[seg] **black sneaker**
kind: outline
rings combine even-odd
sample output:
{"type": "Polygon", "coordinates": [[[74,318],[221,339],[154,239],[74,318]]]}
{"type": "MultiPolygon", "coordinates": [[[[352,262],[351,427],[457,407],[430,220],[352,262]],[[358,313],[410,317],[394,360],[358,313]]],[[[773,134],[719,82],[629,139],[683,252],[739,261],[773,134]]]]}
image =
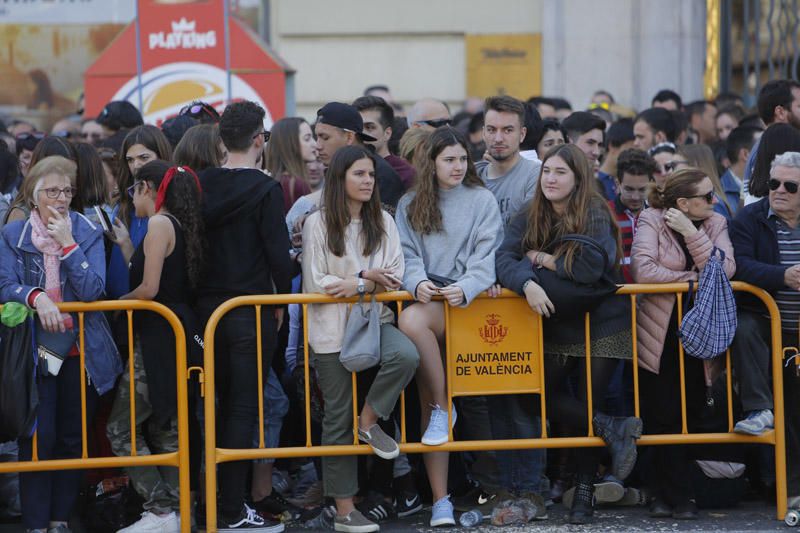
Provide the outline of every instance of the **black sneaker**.
{"type": "Polygon", "coordinates": [[[414,492],[400,491],[395,500],[394,501],[394,506],[398,517],[406,517],[414,514],[422,510],[423,506],[421,499],[418,493],[414,492]]]}
{"type": "Polygon", "coordinates": [[[464,512],[477,508],[483,509],[490,505],[493,507],[497,494],[484,490],[479,484],[475,484],[472,489],[462,495],[451,498],[455,511],[464,512]]]}
{"type": "Polygon", "coordinates": [[[376,523],[396,518],[398,516],[392,503],[387,502],[380,494],[371,493],[355,506],[361,513],[365,517],[376,523]]]}
{"type": "Polygon", "coordinates": [[[254,508],[263,516],[269,517],[273,517],[284,522],[297,520],[301,515],[303,510],[291,503],[278,492],[274,488],[272,492],[261,500],[253,503],[254,508]]]}
{"type": "Polygon", "coordinates": [[[218,517],[218,524],[217,529],[219,533],[223,533],[245,531],[252,533],[283,533],[285,528],[282,523],[266,519],[259,515],[255,510],[244,504],[239,516],[234,518],[224,517],[220,514],[218,517]]]}

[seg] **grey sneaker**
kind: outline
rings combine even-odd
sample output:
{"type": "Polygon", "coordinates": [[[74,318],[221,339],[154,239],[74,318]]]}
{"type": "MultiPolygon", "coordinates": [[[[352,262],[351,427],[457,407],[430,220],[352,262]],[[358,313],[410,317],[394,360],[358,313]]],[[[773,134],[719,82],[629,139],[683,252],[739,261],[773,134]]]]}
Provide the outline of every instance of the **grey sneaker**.
{"type": "Polygon", "coordinates": [[[379,531],[379,525],[366,519],[358,510],[354,510],[345,516],[341,516],[337,515],[334,520],[334,530],[336,531],[350,533],[366,533],[379,531]]]}
{"type": "Polygon", "coordinates": [[[375,424],[365,431],[358,428],[358,434],[359,440],[368,444],[379,457],[389,460],[396,458],[399,454],[399,447],[395,440],[386,435],[379,425],[375,424]]]}
{"type": "Polygon", "coordinates": [[[774,428],[774,416],[771,410],[765,409],[763,410],[751,411],[744,420],[737,422],[734,428],[735,433],[757,436],[762,434],[766,431],[774,428]]]}
{"type": "Polygon", "coordinates": [[[47,533],[72,533],[72,530],[66,525],[60,524],[60,525],[53,527],[47,529],[47,533]]]}

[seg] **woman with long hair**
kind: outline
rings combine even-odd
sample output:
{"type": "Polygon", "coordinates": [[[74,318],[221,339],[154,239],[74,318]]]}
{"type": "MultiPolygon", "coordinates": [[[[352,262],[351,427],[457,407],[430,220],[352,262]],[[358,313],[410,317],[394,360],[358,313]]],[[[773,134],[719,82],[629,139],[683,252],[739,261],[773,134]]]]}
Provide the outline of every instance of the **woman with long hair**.
{"type": "Polygon", "coordinates": [[[173,159],[176,165],[187,166],[199,173],[208,168],[222,166],[227,156],[222,142],[219,136],[219,131],[216,124],[198,124],[188,129],[175,148],[173,159]]]}
{"type": "MultiPolygon", "coordinates": [[[[123,367],[103,312],[87,312],[84,317],[83,340],[79,342],[78,319],[76,315],[61,312],[56,304],[63,302],[92,302],[103,298],[105,271],[105,257],[102,232],[82,215],[69,208],[76,193],[74,185],[76,164],[60,155],[43,158],[29,170],[26,179],[34,184],[26,201],[31,213],[27,220],[11,222],[4,227],[0,239],[0,301],[21,303],[36,310],[36,333],[39,340],[47,334],[66,347],[58,355],[46,358],[47,364],[39,363],[36,380],[39,402],[37,408],[37,438],[19,438],[20,461],[29,461],[35,452],[41,460],[79,458],[82,450],[82,420],[91,427],[98,398],[112,389],[123,367]],[[85,375],[82,368],[78,343],[84,347],[85,375]],[[82,382],[85,386],[85,411],[82,410],[82,382]]],[[[79,493],[83,473],[79,469],[20,473],[20,490],[24,525],[31,533],[69,533],[68,523],[79,493]]]]}
{"type": "MultiPolygon", "coordinates": [[[[187,167],[172,167],[167,161],[153,160],[136,171],[133,199],[136,216],[149,218],[148,230],[143,242],[135,249],[121,222],[115,225],[116,239],[130,268],[130,286],[134,288],[119,299],[155,300],[170,308],[181,320],[187,334],[196,331],[196,320],[192,311],[193,293],[199,278],[203,263],[201,192],[197,175],[187,167]]],[[[141,453],[166,453],[178,450],[175,341],[171,326],[159,316],[151,313],[136,313],[135,317],[134,362],[137,450],[141,453]]],[[[179,532],[178,471],[173,468],[142,467],[127,470],[135,488],[145,502],[142,518],[122,532],[154,531],[179,532]]],[[[106,430],[114,453],[120,455],[130,455],[130,374],[125,372],[118,388],[106,430]]],[[[189,350],[196,344],[187,335],[186,344],[189,350]]]]}
{"type": "Polygon", "coordinates": [[[108,203],[107,181],[103,163],[94,146],[84,142],[78,142],[73,145],[77,160],[77,191],[82,203],[85,215],[99,226],[100,222],[93,208],[100,205],[110,217],[113,213],[108,203]]]}
{"type": "MultiPolygon", "coordinates": [[[[650,207],[640,215],[631,253],[631,272],[636,283],[661,283],[697,281],[715,246],[725,254],[723,267],[727,276],[732,277],[735,271],[734,255],[724,216],[714,212],[713,204],[717,201],[712,182],[703,170],[691,168],[676,171],[668,178],[663,188],[652,188],[648,199],[650,207]]],[[[681,433],[681,405],[679,348],[676,297],[672,294],[641,295],[637,311],[638,358],[642,416],[647,434],[681,433]]],[[[650,508],[651,516],[690,519],[697,518],[686,446],[654,446],[646,479],[654,497],[650,508]]],[[[719,368],[710,362],[686,356],[683,361],[685,373],[687,423],[690,431],[695,431],[697,422],[706,405],[706,392],[719,368]]]]}
{"type": "MultiPolygon", "coordinates": [[[[619,229],[605,199],[595,190],[592,170],[582,151],[572,143],[552,148],[544,157],[540,178],[529,206],[522,208],[512,222],[497,255],[497,273],[501,284],[525,297],[532,310],[546,318],[556,315],[544,326],[544,361],[548,418],[559,423],[557,436],[586,436],[588,432],[584,314],[556,308],[551,300],[560,295],[548,294],[541,284],[553,272],[557,278],[583,284],[594,284],[603,279],[621,280],[619,268],[621,253],[619,229]],[[578,377],[577,396],[571,393],[568,382],[571,375],[578,377]],[[584,242],[564,237],[575,234],[584,236],[584,242]],[[597,247],[585,243],[587,238],[593,240],[597,247]]],[[[631,472],[636,460],[635,439],[641,435],[641,420],[634,418],[612,418],[601,411],[608,386],[620,360],[632,358],[629,306],[626,299],[612,294],[604,298],[591,313],[591,373],[593,414],[592,423],[595,434],[604,438],[612,458],[612,475],[621,481],[631,472]]],[[[592,449],[576,454],[576,485],[569,517],[570,524],[590,523],[593,516],[593,481],[598,468],[599,451],[592,449]]]]}
{"type": "MultiPolygon", "coordinates": [[[[376,160],[374,155],[364,147],[348,146],[337,151],[332,159],[324,192],[323,208],[309,216],[303,227],[303,244],[308,252],[302,262],[304,292],[328,294],[338,299],[398,289],[404,272],[403,254],[397,229],[390,215],[382,210],[375,176],[376,160]]],[[[353,435],[351,374],[339,360],[348,317],[348,304],[313,304],[308,306],[309,342],[325,405],[323,420],[322,445],[352,444],[353,435]]],[[[378,304],[380,308],[380,360],[377,374],[367,393],[358,421],[358,438],[370,445],[376,455],[387,460],[398,456],[398,444],[379,427],[378,420],[389,418],[402,391],[414,375],[420,357],[411,341],[393,326],[394,315],[386,305],[378,304]]],[[[354,507],[353,496],[358,492],[357,463],[355,456],[335,457],[323,457],[323,480],[325,495],[336,500],[335,530],[357,533],[379,530],[379,526],[366,518],[354,507]]],[[[349,313],[361,312],[356,302],[349,313]]]]}
{"type": "MultiPolygon", "coordinates": [[[[414,190],[400,199],[396,217],[406,264],[403,285],[417,301],[400,314],[399,327],[416,345],[420,358],[417,380],[422,411],[421,422],[424,432],[422,443],[430,446],[441,445],[448,441],[450,424],[455,423],[456,411],[452,409],[452,421],[448,417],[444,369],[440,345],[444,340],[444,303],[433,298],[440,295],[452,306],[468,306],[474,298],[495,283],[494,253],[502,236],[503,227],[496,199],[479,178],[468,156],[469,145],[463,135],[449,126],[443,126],[433,132],[426,143],[416,150],[423,150],[414,190]]],[[[448,456],[446,452],[423,454],[434,501],[430,526],[454,525],[453,508],[447,489],[448,456]]]]}
{"type": "Polygon", "coordinates": [[[266,147],[265,162],[265,168],[275,180],[279,181],[283,189],[285,213],[286,215],[297,199],[312,192],[308,185],[308,171],[305,164],[317,160],[317,146],[310,127],[304,119],[296,117],[289,117],[278,120],[272,127],[270,138],[266,147]]]}
{"type": "MultiPolygon", "coordinates": [[[[120,193],[119,207],[115,220],[119,220],[124,225],[134,248],[139,246],[147,233],[148,217],[137,217],[133,203],[135,184],[134,175],[142,166],[153,160],[172,161],[172,150],[169,142],[160,130],[154,126],[144,125],[131,129],[125,137],[119,155],[119,175],[117,180],[120,193]]],[[[118,245],[112,249],[108,267],[107,284],[107,295],[111,298],[119,298],[130,291],[128,265],[124,258],[118,245]]]]}

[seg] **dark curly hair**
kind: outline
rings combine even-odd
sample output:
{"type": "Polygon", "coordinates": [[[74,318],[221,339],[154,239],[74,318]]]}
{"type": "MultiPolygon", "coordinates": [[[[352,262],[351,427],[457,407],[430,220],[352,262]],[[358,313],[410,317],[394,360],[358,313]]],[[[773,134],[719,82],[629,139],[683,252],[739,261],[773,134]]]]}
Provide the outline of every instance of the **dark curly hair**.
{"type": "Polygon", "coordinates": [[[136,179],[148,182],[157,191],[166,174],[173,168],[177,170],[167,187],[163,206],[167,212],[176,218],[182,227],[186,244],[186,258],[189,280],[192,287],[196,287],[203,271],[205,245],[203,236],[204,232],[201,210],[201,203],[202,193],[198,186],[196,175],[193,170],[188,167],[174,167],[171,163],[161,160],[154,160],[141,167],[136,174],[136,179]]]}
{"type": "Polygon", "coordinates": [[[221,139],[229,151],[240,152],[247,151],[252,144],[254,136],[262,129],[265,116],[265,110],[255,102],[247,101],[231,103],[224,110],[219,123],[219,131],[221,139]]]}
{"type": "Polygon", "coordinates": [[[625,150],[619,155],[617,163],[617,178],[621,183],[623,176],[626,172],[631,175],[646,175],[650,181],[654,181],[654,175],[658,168],[655,160],[648,153],[638,149],[632,148],[625,150]]]}

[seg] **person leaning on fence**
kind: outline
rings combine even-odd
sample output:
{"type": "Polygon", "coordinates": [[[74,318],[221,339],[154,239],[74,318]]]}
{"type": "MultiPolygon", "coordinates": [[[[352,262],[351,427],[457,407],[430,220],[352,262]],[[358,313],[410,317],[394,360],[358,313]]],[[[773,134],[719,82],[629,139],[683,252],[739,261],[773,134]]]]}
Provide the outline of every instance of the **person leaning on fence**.
{"type": "MultiPolygon", "coordinates": [[[[783,347],[797,346],[800,298],[800,219],[800,152],[787,152],[774,158],[768,183],[769,193],[767,197],[742,208],[731,224],[731,234],[737,266],[735,279],[752,284],[769,292],[775,300],[780,311],[783,347]]],[[[773,427],[773,397],[771,389],[771,366],[770,321],[763,306],[756,300],[741,295],[739,299],[738,326],[731,350],[733,369],[738,382],[742,407],[747,416],[735,424],[735,432],[758,435],[773,427]]],[[[784,396],[787,458],[787,479],[790,508],[797,508],[800,501],[800,383],[797,360],[787,362],[784,372],[784,396]]]]}
{"type": "MultiPolygon", "coordinates": [[[[303,290],[307,293],[325,293],[338,298],[367,295],[399,288],[404,269],[403,257],[397,228],[390,215],[382,210],[375,178],[375,156],[361,146],[348,146],[338,150],[332,159],[324,192],[323,208],[309,216],[303,228],[303,290]]],[[[313,304],[308,307],[309,342],[325,405],[322,435],[322,445],[352,444],[352,388],[351,374],[340,361],[348,318],[348,304],[313,304]]],[[[380,367],[367,395],[358,420],[358,438],[371,446],[376,455],[391,460],[399,454],[398,444],[377,425],[378,419],[389,419],[400,394],[413,377],[420,358],[413,343],[392,324],[394,317],[389,307],[378,303],[380,310],[380,367]]],[[[323,457],[323,478],[325,495],[336,499],[337,515],[334,522],[335,530],[355,533],[379,530],[379,526],[366,518],[354,508],[353,497],[358,492],[356,456],[323,457]]],[[[349,313],[356,313],[363,304],[355,303],[349,313]]]]}
{"type": "MultiPolygon", "coordinates": [[[[31,168],[27,178],[36,180],[32,192],[26,200],[32,212],[27,220],[8,223],[3,229],[0,241],[0,301],[22,303],[34,308],[38,315],[37,336],[41,342],[47,332],[67,346],[60,369],[52,359],[48,361],[47,370],[40,363],[37,381],[39,398],[37,430],[37,451],[39,460],[80,457],[82,446],[81,425],[81,380],[86,380],[86,422],[91,425],[98,397],[112,389],[123,367],[105,318],[101,312],[86,312],[84,326],[86,378],[81,372],[79,353],[77,348],[78,322],[76,316],[60,312],[56,306],[58,302],[93,301],[102,299],[105,285],[105,256],[102,231],[82,215],[69,209],[71,200],[76,193],[71,184],[75,177],[76,165],[62,156],[52,156],[43,159],[31,168]]],[[[20,473],[20,483],[23,523],[32,532],[69,533],[67,524],[78,496],[82,474],[79,469],[20,473]]],[[[33,440],[20,438],[20,461],[29,461],[32,456],[33,440]]]]}
{"type": "MultiPolygon", "coordinates": [[[[197,176],[189,169],[155,159],[138,170],[133,191],[133,203],[137,216],[148,218],[148,230],[144,240],[135,250],[124,226],[119,220],[115,221],[115,239],[130,267],[130,292],[119,299],[152,300],[168,306],[180,318],[186,333],[198,331],[192,306],[193,294],[202,266],[202,223],[200,211],[201,193],[197,176]]],[[[171,326],[159,315],[145,312],[134,314],[134,393],[136,421],[136,449],[138,454],[175,452],[178,448],[175,341],[171,326]]],[[[144,500],[142,519],[119,532],[134,533],[149,531],[178,532],[180,523],[177,513],[179,509],[178,472],[174,467],[129,467],[128,473],[135,489],[144,500]]],[[[118,387],[107,427],[107,432],[114,454],[121,456],[130,456],[132,448],[130,423],[131,375],[125,371],[118,387]]],[[[190,336],[187,341],[187,350],[196,345],[190,336]]]]}
{"type": "MultiPolygon", "coordinates": [[[[714,211],[715,195],[711,180],[700,169],[688,168],[673,173],[661,188],[652,188],[648,200],[650,207],[640,215],[631,253],[631,272],[636,283],[662,283],[696,281],[715,247],[725,254],[723,269],[730,279],[736,268],[725,218],[714,211]]],[[[646,434],[681,433],[681,399],[676,296],[672,294],[648,295],[641,296],[637,314],[637,330],[642,417],[646,434]]],[[[652,517],[697,518],[697,511],[689,475],[690,460],[685,445],[654,446],[650,470],[644,476],[654,495],[650,511],[652,517]]],[[[717,360],[702,361],[685,355],[686,407],[689,431],[701,424],[708,391],[720,368],[717,360]]]]}
{"type": "MultiPolygon", "coordinates": [[[[542,172],[531,202],[520,210],[509,227],[496,259],[498,278],[502,285],[525,297],[532,310],[545,317],[556,316],[544,324],[544,361],[548,417],[564,426],[566,436],[584,436],[588,434],[586,395],[584,317],[582,312],[571,314],[552,303],[557,294],[547,294],[544,278],[556,277],[577,285],[594,284],[605,278],[620,279],[618,266],[621,253],[618,228],[607,204],[595,187],[595,179],[588,161],[580,149],[568,143],[549,150],[542,164],[542,172]],[[576,398],[568,389],[567,378],[574,374],[580,377],[576,398]],[[597,247],[564,238],[575,234],[587,237],[596,243],[597,247]]],[[[636,460],[635,438],[641,434],[641,421],[635,418],[613,418],[601,412],[608,385],[620,359],[631,359],[629,307],[624,298],[613,296],[614,285],[591,313],[591,374],[594,415],[592,420],[595,433],[604,439],[612,456],[614,476],[622,480],[631,472],[636,460]]],[[[579,524],[591,522],[593,514],[593,481],[598,468],[599,454],[593,449],[586,449],[576,455],[576,490],[569,516],[570,523],[579,524]]]]}
{"type": "MultiPolygon", "coordinates": [[[[468,145],[462,134],[448,125],[435,129],[427,141],[416,150],[426,150],[418,170],[415,190],[405,195],[399,203],[396,219],[403,248],[405,263],[404,288],[414,295],[416,302],[400,313],[399,328],[412,339],[420,353],[420,366],[416,377],[420,395],[422,427],[426,427],[421,440],[423,444],[434,446],[446,443],[449,439],[446,385],[440,345],[444,342],[445,326],[444,303],[431,300],[435,296],[443,296],[449,305],[465,307],[482,292],[490,288],[495,283],[494,255],[503,231],[500,211],[493,194],[485,188],[468,157],[468,145]]],[[[431,526],[454,525],[453,507],[447,492],[448,457],[446,453],[424,453],[424,459],[433,495],[431,526]]],[[[453,408],[452,423],[456,421],[456,412],[453,408]]]]}

